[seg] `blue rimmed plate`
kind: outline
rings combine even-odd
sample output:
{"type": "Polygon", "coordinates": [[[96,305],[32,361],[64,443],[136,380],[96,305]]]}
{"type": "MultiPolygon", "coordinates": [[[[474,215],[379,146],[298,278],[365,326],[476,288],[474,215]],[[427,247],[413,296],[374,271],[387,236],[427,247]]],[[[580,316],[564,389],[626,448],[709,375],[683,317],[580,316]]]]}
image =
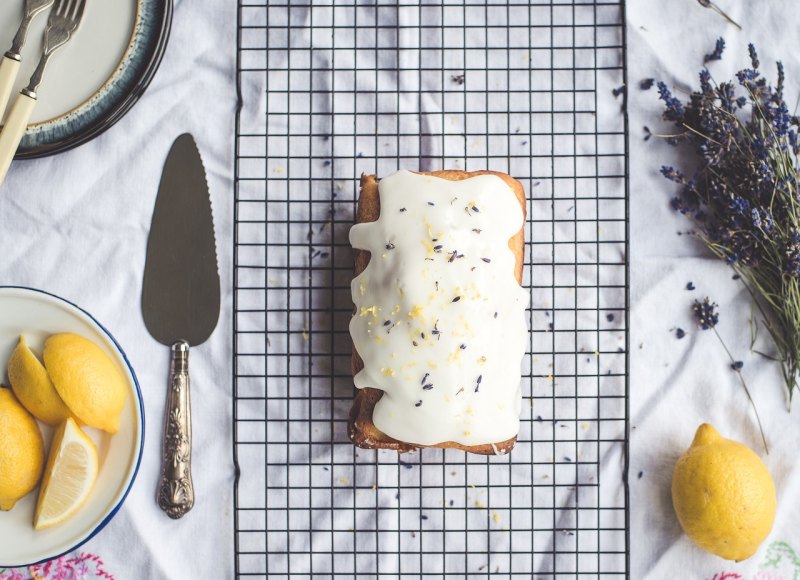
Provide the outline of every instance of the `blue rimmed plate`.
{"type": "MultiPolygon", "coordinates": [[[[167,44],[172,16],[172,0],[90,0],[78,32],[66,46],[55,54],[47,70],[38,94],[39,100],[17,154],[16,158],[35,158],[60,152],[87,142],[112,126],[134,105],[149,84],[157,69],[167,44]]],[[[39,59],[47,14],[38,16],[31,27],[22,55],[23,62],[13,95],[26,85],[39,59]]],[[[8,49],[22,16],[24,0],[3,0],[0,4],[0,53],[8,49]]]]}
{"type": "MultiPolygon", "coordinates": [[[[38,488],[20,500],[11,511],[0,513],[0,568],[30,565],[62,555],[75,549],[99,532],[118,511],[132,486],[140,463],[144,439],[144,416],[141,392],[134,372],[124,352],[110,333],[86,311],[63,299],[42,291],[17,287],[0,287],[0,365],[5,376],[5,365],[21,333],[32,347],[40,353],[46,336],[59,332],[73,332],[93,340],[114,360],[126,380],[129,392],[120,421],[120,430],[113,436],[95,429],[84,428],[97,446],[100,463],[98,479],[84,506],[70,519],[54,527],[36,532],[32,524],[38,488]]],[[[40,425],[48,448],[53,429],[40,425]]]]}

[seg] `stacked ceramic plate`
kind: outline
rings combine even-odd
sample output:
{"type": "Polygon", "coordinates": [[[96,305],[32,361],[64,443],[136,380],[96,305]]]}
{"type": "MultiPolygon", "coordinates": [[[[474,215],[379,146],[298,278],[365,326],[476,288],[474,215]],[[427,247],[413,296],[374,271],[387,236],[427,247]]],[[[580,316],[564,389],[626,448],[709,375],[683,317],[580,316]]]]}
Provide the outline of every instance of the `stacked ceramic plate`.
{"type": "MultiPolygon", "coordinates": [[[[39,101],[16,156],[20,158],[40,157],[63,151],[86,142],[106,130],[122,117],[138,99],[154,75],[165,49],[171,22],[172,0],[105,0],[100,2],[92,2],[81,23],[79,34],[57,54],[39,91],[39,101]]],[[[47,18],[41,17],[34,20],[22,55],[23,61],[13,95],[26,85],[38,61],[42,48],[42,40],[47,18]]],[[[23,13],[23,0],[3,0],[0,5],[0,53],[9,48],[23,13]]]]}

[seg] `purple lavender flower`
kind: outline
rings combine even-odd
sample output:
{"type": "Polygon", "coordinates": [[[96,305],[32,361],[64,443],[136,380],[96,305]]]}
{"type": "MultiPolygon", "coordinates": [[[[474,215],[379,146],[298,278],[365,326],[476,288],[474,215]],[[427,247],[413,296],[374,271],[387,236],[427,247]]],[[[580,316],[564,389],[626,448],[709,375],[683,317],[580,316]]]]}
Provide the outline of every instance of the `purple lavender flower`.
{"type": "Polygon", "coordinates": [[[717,304],[710,301],[707,296],[703,301],[695,300],[692,307],[693,317],[702,330],[706,330],[714,328],[719,323],[719,315],[717,311],[717,304]]]}
{"type": "Polygon", "coordinates": [[[722,54],[725,47],[725,40],[721,37],[717,39],[714,50],[710,53],[704,56],[704,64],[713,61],[721,60],[722,54]]]}
{"type": "Polygon", "coordinates": [[[682,120],[684,116],[684,107],[681,101],[673,96],[664,82],[658,82],[659,98],[664,102],[665,106],[664,118],[675,122],[682,120]]]}
{"type": "Polygon", "coordinates": [[[663,176],[672,181],[678,183],[685,183],[686,181],[685,175],[681,172],[673,167],[669,166],[663,166],[660,170],[663,176]]]}
{"type": "Polygon", "coordinates": [[[761,218],[761,214],[758,208],[754,208],[751,210],[751,214],[753,226],[760,229],[762,227],[763,223],[761,218]]]}
{"type": "Polygon", "coordinates": [[[702,94],[709,95],[713,92],[713,88],[711,84],[711,79],[710,74],[708,70],[704,68],[700,71],[699,76],[702,94]]]}
{"type": "Polygon", "coordinates": [[[693,214],[695,209],[689,203],[687,199],[681,196],[675,196],[671,201],[671,205],[673,209],[685,215],[689,215],[693,214]]]}
{"type": "Polygon", "coordinates": [[[785,102],[780,102],[776,107],[768,109],[771,113],[773,127],[775,132],[775,136],[779,138],[787,135],[791,124],[791,117],[785,102]]]}
{"type": "Polygon", "coordinates": [[[753,226],[759,229],[765,233],[770,233],[774,228],[774,221],[769,211],[763,208],[753,208],[751,214],[753,226]]]}
{"type": "Polygon", "coordinates": [[[746,215],[751,212],[750,202],[746,199],[738,196],[734,196],[729,203],[729,208],[734,212],[739,214],[746,215]]]}
{"type": "Polygon", "coordinates": [[[747,83],[753,81],[758,78],[758,71],[753,69],[745,68],[736,73],[736,76],[739,82],[743,86],[747,86],[747,83]]]}
{"type": "Polygon", "coordinates": [[[752,65],[752,69],[758,69],[760,65],[755,47],[751,42],[748,46],[748,50],[752,65]]]}
{"type": "MultiPolygon", "coordinates": [[[[737,108],[741,108],[739,99],[737,99],[735,85],[730,82],[723,82],[718,85],[716,92],[716,96],[719,100],[721,109],[726,112],[735,112],[737,108]]],[[[731,127],[732,119],[713,115],[709,115],[706,120],[710,125],[724,130],[731,127]]],[[[708,106],[714,103],[703,103],[705,109],[712,109],[708,106]]]]}
{"type": "Polygon", "coordinates": [[[800,232],[796,231],[791,231],[785,253],[785,273],[795,278],[800,278],[800,232]]]}

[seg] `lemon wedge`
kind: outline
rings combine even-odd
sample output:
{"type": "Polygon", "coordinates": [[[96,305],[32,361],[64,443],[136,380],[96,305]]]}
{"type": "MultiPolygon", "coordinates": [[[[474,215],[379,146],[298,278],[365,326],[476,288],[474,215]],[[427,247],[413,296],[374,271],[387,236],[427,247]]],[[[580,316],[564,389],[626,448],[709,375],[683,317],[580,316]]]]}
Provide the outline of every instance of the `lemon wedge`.
{"type": "Polygon", "coordinates": [[[50,336],[45,342],[43,355],[44,365],[60,397],[75,417],[86,425],[100,429],[112,434],[118,432],[120,416],[125,404],[127,391],[125,380],[114,361],[95,343],[79,335],[70,333],[61,333],[50,336]]]}
{"type": "Polygon", "coordinates": [[[30,413],[43,422],[54,426],[59,424],[72,415],[58,394],[45,368],[26,343],[24,336],[20,336],[18,344],[12,353],[8,363],[8,376],[14,393],[19,401],[30,413]]]}
{"type": "Polygon", "coordinates": [[[44,443],[36,421],[16,399],[11,389],[0,387],[0,510],[5,511],[12,509],[18,500],[33,490],[41,477],[44,460],[44,443]]]}
{"type": "Polygon", "coordinates": [[[67,418],[54,434],[48,458],[43,481],[34,516],[34,529],[39,530],[49,528],[63,522],[75,514],[86,501],[95,483],[98,472],[98,457],[97,450],[93,442],[80,428],[72,418],[67,418]]]}

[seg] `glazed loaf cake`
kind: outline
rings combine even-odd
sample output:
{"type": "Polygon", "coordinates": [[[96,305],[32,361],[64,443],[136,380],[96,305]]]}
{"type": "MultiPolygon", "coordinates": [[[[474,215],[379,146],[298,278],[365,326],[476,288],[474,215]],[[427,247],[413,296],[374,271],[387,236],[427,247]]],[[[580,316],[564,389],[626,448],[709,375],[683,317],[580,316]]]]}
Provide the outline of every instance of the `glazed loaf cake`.
{"type": "Polygon", "coordinates": [[[357,393],[350,413],[349,436],[357,446],[408,451],[421,447],[455,448],[478,454],[509,453],[517,438],[521,400],[520,367],[528,337],[524,313],[529,297],[521,287],[524,248],[525,194],[520,183],[506,174],[488,171],[470,172],[449,170],[426,173],[401,171],[379,181],[374,175],[362,175],[357,217],[349,238],[355,250],[355,275],[351,288],[355,309],[349,328],[353,341],[352,367],[357,393]]]}

